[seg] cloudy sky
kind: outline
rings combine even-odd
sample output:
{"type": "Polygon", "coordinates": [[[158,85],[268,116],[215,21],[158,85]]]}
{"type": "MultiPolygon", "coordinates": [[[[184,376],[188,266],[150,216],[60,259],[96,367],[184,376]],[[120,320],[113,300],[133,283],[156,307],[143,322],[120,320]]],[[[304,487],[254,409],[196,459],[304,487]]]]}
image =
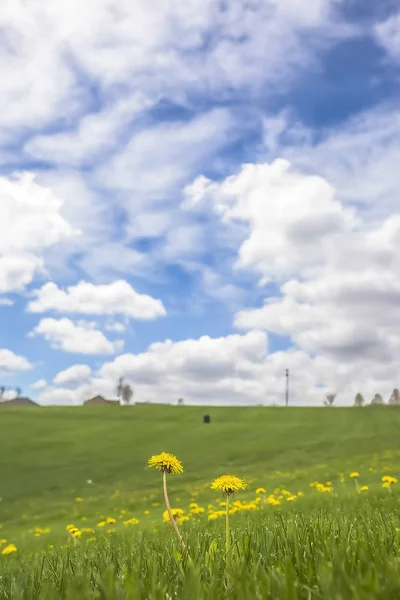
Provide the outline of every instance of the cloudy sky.
{"type": "Polygon", "coordinates": [[[24,393],[44,404],[78,404],[95,392],[115,397],[116,382],[121,375],[134,385],[136,400],[220,404],[284,403],[285,368],[290,369],[292,403],[321,405],[327,392],[337,392],[337,404],[350,404],[358,390],[369,400],[376,391],[386,396],[399,385],[400,327],[400,17],[398,0],[120,0],[5,0],[0,5],[0,383],[22,387],[24,393]]]}

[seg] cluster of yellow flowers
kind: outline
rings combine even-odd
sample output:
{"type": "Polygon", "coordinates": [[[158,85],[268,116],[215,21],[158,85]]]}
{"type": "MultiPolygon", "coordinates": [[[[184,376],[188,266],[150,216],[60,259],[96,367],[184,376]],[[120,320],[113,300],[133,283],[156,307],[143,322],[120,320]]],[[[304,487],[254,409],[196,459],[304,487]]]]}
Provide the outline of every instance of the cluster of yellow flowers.
{"type": "Polygon", "coordinates": [[[397,479],[394,477],[387,475],[382,477],[382,487],[387,488],[391,488],[393,484],[397,483],[397,479]]]}
{"type": "Polygon", "coordinates": [[[310,483],[310,487],[314,487],[315,488],[317,492],[326,493],[331,493],[333,489],[332,482],[328,481],[325,484],[317,481],[313,481],[315,482],[310,483]]]}
{"type": "Polygon", "coordinates": [[[34,537],[39,537],[46,534],[50,533],[51,529],[49,528],[45,528],[43,529],[39,527],[34,528],[36,529],[30,530],[30,533],[32,533],[36,536],[34,537]]]}
{"type": "Polygon", "coordinates": [[[68,533],[74,538],[77,539],[81,538],[84,533],[92,533],[95,531],[91,528],[87,527],[83,528],[77,528],[74,524],[70,524],[65,527],[65,528],[68,533]]]}

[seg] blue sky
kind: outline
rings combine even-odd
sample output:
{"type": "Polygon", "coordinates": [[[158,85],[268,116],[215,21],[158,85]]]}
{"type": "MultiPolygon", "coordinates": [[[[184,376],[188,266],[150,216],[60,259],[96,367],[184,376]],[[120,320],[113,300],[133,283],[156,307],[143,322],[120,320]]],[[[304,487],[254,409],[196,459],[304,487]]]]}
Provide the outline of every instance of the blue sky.
{"type": "Polygon", "coordinates": [[[321,404],[325,393],[335,392],[339,404],[350,404],[359,390],[369,399],[376,391],[388,396],[397,385],[397,355],[400,349],[399,303],[400,291],[398,168],[400,164],[400,14],[397,1],[261,0],[228,3],[218,0],[150,3],[109,0],[64,3],[52,0],[24,5],[15,0],[0,9],[0,65],[3,76],[0,110],[0,382],[11,389],[16,386],[42,404],[78,404],[97,392],[113,398],[119,376],[133,384],[136,400],[176,402],[179,397],[196,404],[270,404],[283,402],[284,368],[291,369],[293,404],[321,404]]]}

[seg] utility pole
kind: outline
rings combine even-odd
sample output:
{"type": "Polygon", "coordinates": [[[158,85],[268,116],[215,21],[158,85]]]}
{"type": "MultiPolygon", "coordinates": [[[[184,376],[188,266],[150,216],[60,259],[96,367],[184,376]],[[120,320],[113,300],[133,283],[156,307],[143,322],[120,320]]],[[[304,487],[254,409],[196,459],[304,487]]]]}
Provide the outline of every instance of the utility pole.
{"type": "Polygon", "coordinates": [[[286,375],[286,386],[285,401],[285,405],[288,406],[289,402],[289,369],[286,369],[285,373],[286,375]]]}

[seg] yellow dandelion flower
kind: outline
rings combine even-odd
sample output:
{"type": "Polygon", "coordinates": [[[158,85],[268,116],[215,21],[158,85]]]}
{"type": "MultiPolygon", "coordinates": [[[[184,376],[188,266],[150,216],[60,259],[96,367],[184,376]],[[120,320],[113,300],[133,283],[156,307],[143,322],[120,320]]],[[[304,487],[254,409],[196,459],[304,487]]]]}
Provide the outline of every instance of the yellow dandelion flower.
{"type": "Polygon", "coordinates": [[[3,555],[7,555],[13,553],[17,551],[17,547],[12,542],[5,547],[3,548],[2,553],[3,555]]]}
{"type": "Polygon", "coordinates": [[[112,524],[116,523],[116,519],[112,517],[107,517],[106,522],[108,524],[112,524]]]}
{"type": "Polygon", "coordinates": [[[256,494],[264,494],[266,493],[266,489],[262,487],[260,487],[256,489],[256,494]]]}
{"type": "Polygon", "coordinates": [[[359,473],[357,472],[351,472],[350,474],[350,478],[355,478],[359,477],[359,473]]]}
{"type": "Polygon", "coordinates": [[[84,501],[83,498],[79,497],[76,497],[75,500],[76,502],[80,503],[84,501]]]}
{"type": "Polygon", "coordinates": [[[175,455],[164,452],[159,453],[161,454],[151,456],[151,457],[148,461],[148,465],[151,469],[153,467],[162,472],[165,472],[171,474],[179,474],[183,472],[183,467],[181,462],[175,455]]]}
{"type": "Polygon", "coordinates": [[[220,491],[229,496],[240,490],[245,490],[246,486],[243,480],[235,476],[231,475],[222,475],[214,480],[211,485],[211,489],[220,491]]]}
{"type": "Polygon", "coordinates": [[[360,492],[364,491],[368,491],[369,488],[368,485],[364,485],[360,487],[360,492]]]}
{"type": "Polygon", "coordinates": [[[129,519],[125,521],[124,520],[124,525],[135,525],[139,524],[140,521],[134,517],[129,519]]]}
{"type": "Polygon", "coordinates": [[[158,502],[153,502],[152,505],[154,507],[159,507],[160,505],[160,503],[158,502]]]}
{"type": "Polygon", "coordinates": [[[83,531],[77,530],[73,532],[72,531],[72,536],[75,538],[80,538],[82,536],[82,532],[83,531]]]}
{"type": "Polygon", "coordinates": [[[382,479],[383,482],[387,482],[390,485],[394,483],[397,483],[397,479],[394,477],[387,475],[385,476],[383,476],[382,479]]]}
{"type": "Polygon", "coordinates": [[[144,513],[145,515],[149,515],[150,513],[150,511],[149,510],[145,510],[144,513]]]}
{"type": "Polygon", "coordinates": [[[100,521],[97,525],[100,527],[102,527],[106,525],[106,521],[102,520],[104,521],[100,521]]]}
{"type": "MultiPolygon", "coordinates": [[[[180,522],[184,514],[184,510],[180,508],[173,508],[171,509],[172,515],[174,520],[180,522]]],[[[167,523],[168,522],[170,521],[168,510],[163,511],[163,521],[167,523]]]]}
{"type": "Polygon", "coordinates": [[[7,543],[7,539],[3,538],[4,539],[0,539],[0,545],[5,545],[3,544],[7,543]]]}

